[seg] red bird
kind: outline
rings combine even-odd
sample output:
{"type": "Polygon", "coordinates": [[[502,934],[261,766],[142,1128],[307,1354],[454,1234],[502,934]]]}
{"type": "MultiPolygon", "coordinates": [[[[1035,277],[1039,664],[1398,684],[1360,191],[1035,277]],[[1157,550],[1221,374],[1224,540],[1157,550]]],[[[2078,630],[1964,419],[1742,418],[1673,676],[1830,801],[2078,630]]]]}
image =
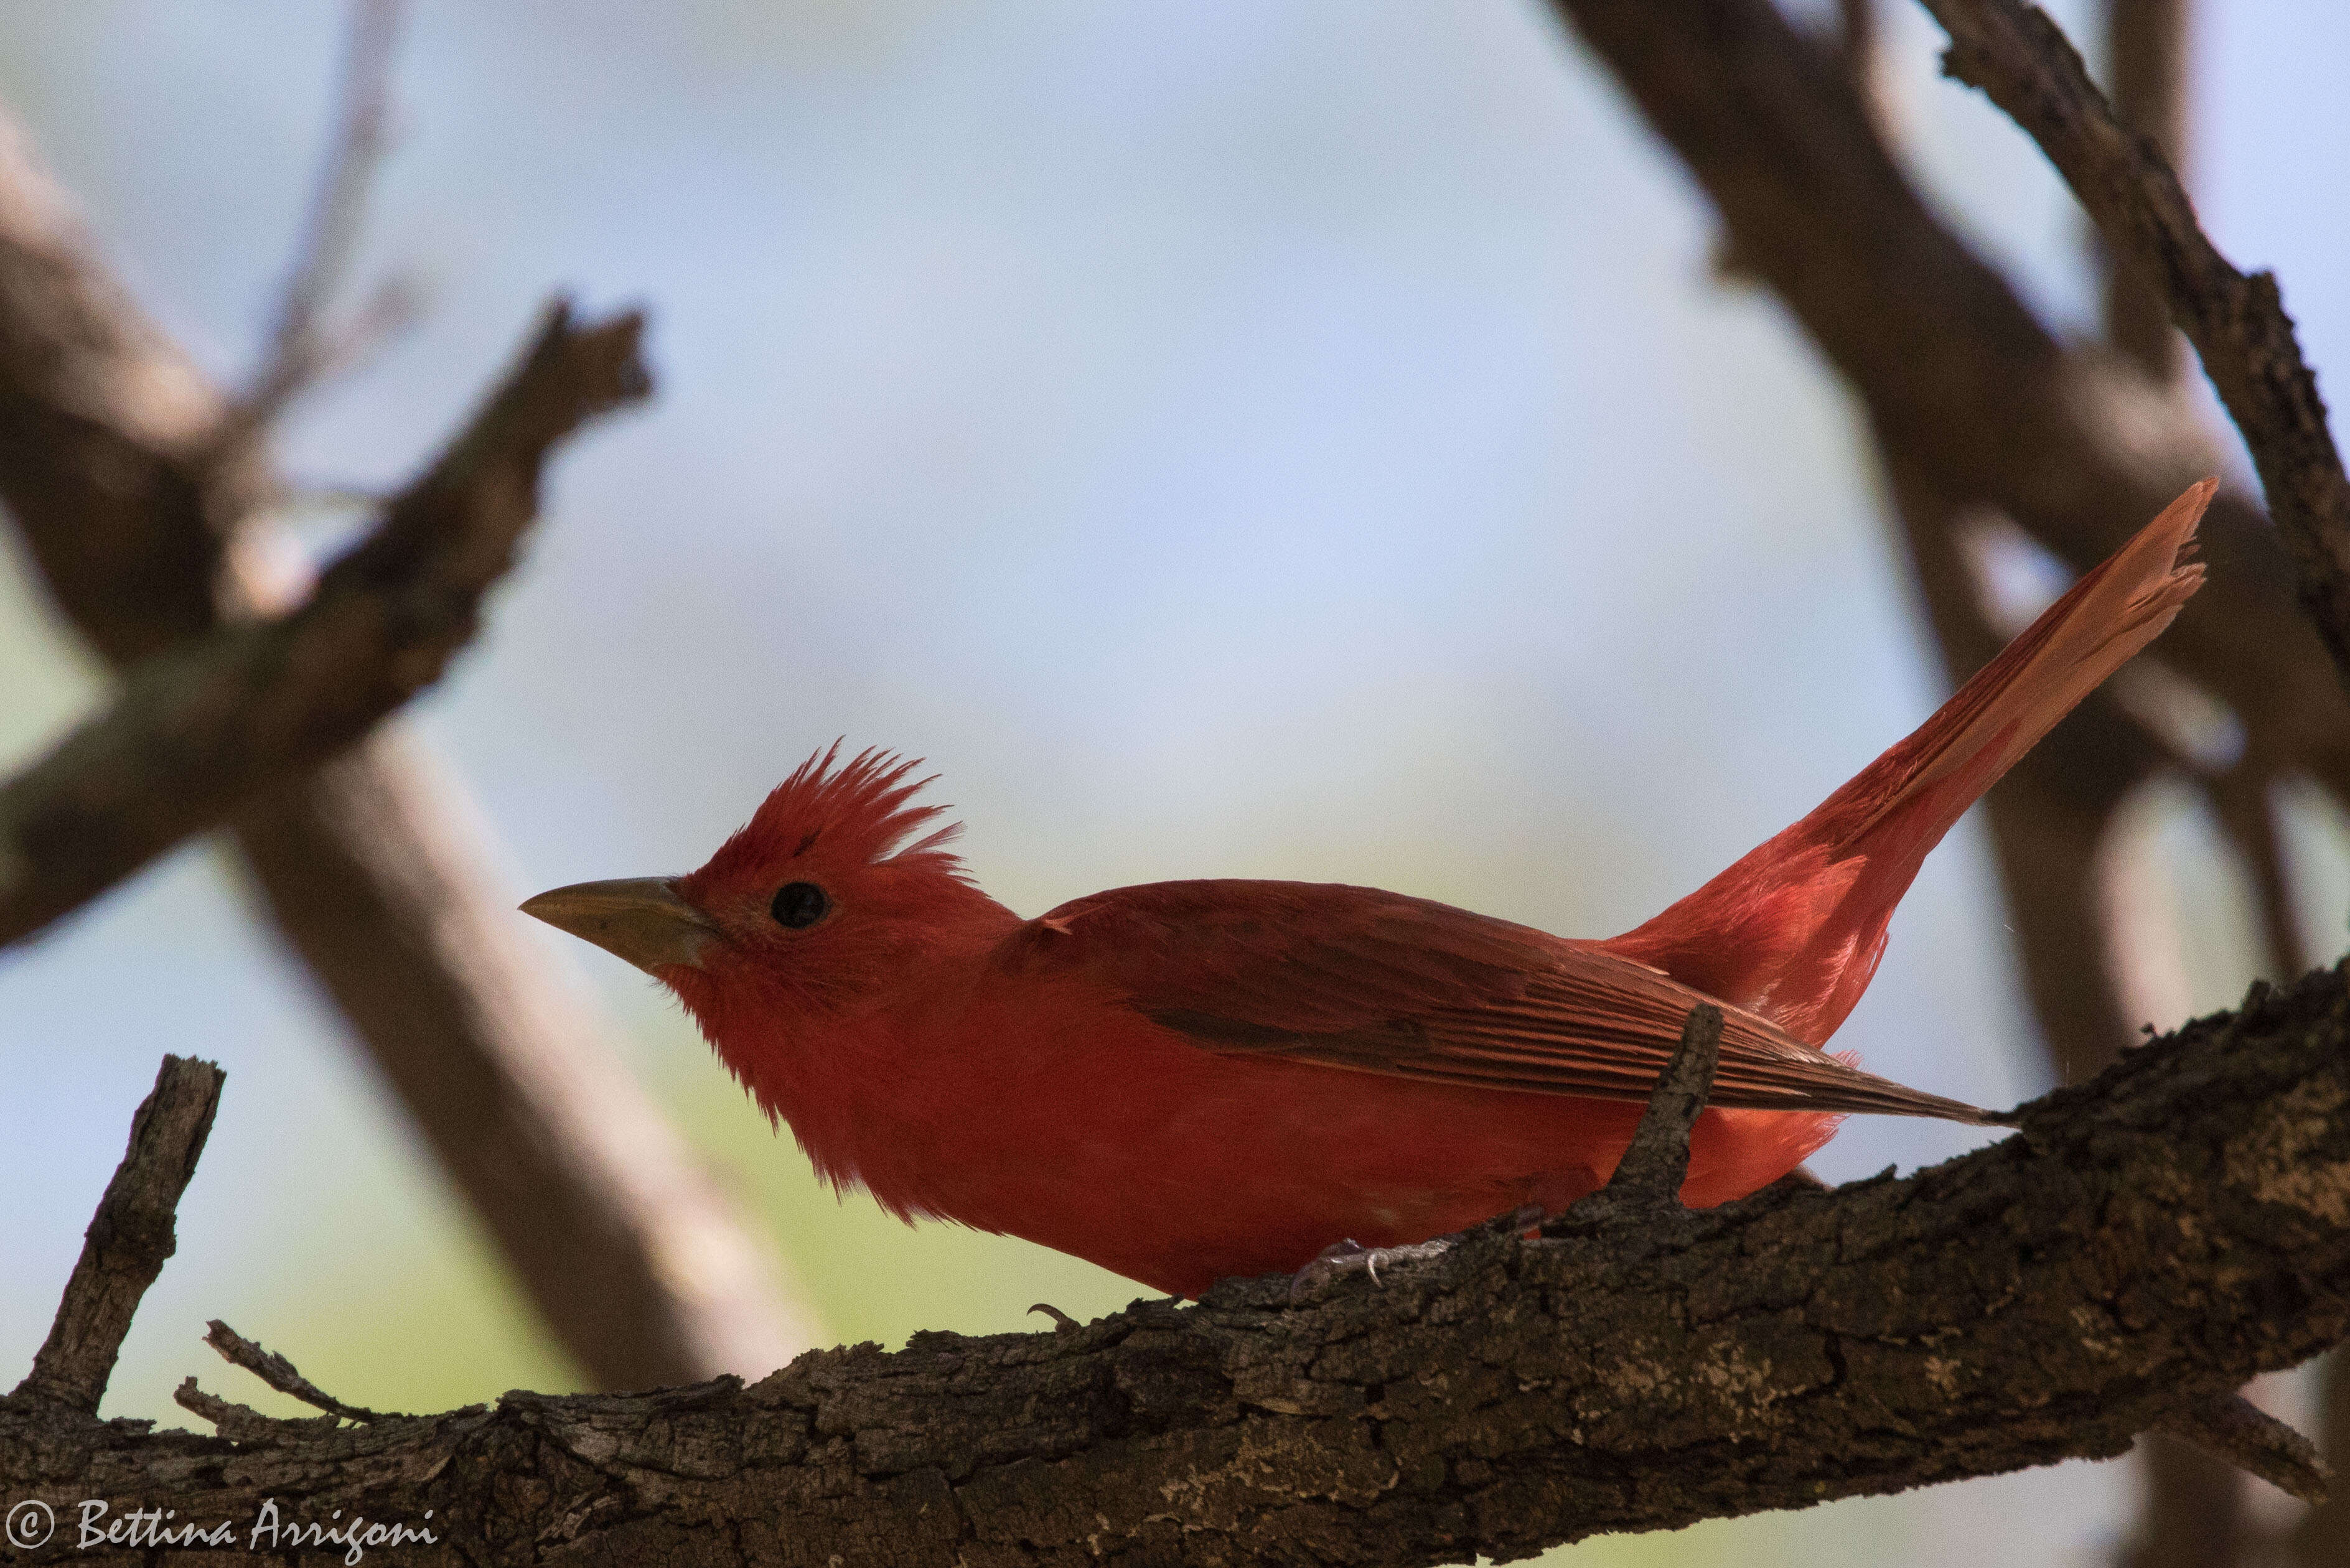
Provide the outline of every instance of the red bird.
{"type": "Polygon", "coordinates": [[[837,769],[833,752],[806,763],[701,869],[683,877],[582,884],[537,896],[524,909],[636,963],[680,996],[728,1066],[838,1189],[859,1184],[899,1217],[931,1216],[1040,1241],[1170,1293],[1197,1295],[1220,1277],[1297,1270],[1332,1244],[1408,1245],[1529,1205],[1559,1210],[1611,1174],[1692,1005],[1713,1000],[1726,1014],[1719,1078],[1693,1133],[1685,1202],[1711,1206],[1781,1177],[1831,1136],[1843,1113],[1872,1111],[1982,1121],[1983,1112],[1871,1075],[1821,1049],[1864,992],[1883,951],[1888,919],[1927,853],[1962,813],[2064,713],[2166,627],[2202,579],[2189,556],[2210,481],[2189,489],[2122,550],[2081,580],[1925,723],[1799,821],[1644,926],[1607,941],[1575,940],[1419,898],[1352,886],[1236,880],[1175,881],[1099,892],[1025,921],[974,887],[914,795],[909,763],[868,753],[837,769]]]}

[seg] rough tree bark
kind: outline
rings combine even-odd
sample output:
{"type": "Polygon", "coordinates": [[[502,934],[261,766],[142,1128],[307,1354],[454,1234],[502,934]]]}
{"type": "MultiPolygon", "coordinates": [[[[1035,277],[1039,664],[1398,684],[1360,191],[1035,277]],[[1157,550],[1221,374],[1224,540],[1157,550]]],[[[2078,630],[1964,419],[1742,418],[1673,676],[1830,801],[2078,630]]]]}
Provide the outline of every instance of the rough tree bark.
{"type": "MultiPolygon", "coordinates": [[[[227,1523],[238,1547],[268,1505],[280,1522],[368,1520],[436,1533],[411,1561],[906,1564],[1130,1563],[1406,1564],[1513,1557],[1605,1531],[1646,1530],[2121,1451],[2149,1425],[2177,1425],[2309,1492],[2324,1485],[2304,1442],[2225,1399],[2250,1375],[2298,1363],[2350,1334],[2350,975],[2326,971],[2143,1048],[2095,1081],[2027,1106],[2016,1137],[1929,1170],[1821,1191],[1783,1185],[1711,1211],[1659,1209],[1638,1171],[1525,1239],[1492,1226],[1432,1261],[1338,1280],[1300,1303],[1284,1277],[1224,1282],[1195,1307],[1150,1301],[1085,1327],[1034,1335],[920,1334],[897,1355],[867,1346],[810,1353],[773,1376],[625,1397],[525,1395],[438,1416],[276,1422],[188,1386],[223,1437],[155,1431],[16,1394],[0,1402],[0,1484],[59,1511],[61,1553],[86,1498],[122,1511],[168,1501],[180,1526],[227,1523]]],[[[75,1560],[130,1562],[155,1542],[132,1535],[75,1560]]]]}

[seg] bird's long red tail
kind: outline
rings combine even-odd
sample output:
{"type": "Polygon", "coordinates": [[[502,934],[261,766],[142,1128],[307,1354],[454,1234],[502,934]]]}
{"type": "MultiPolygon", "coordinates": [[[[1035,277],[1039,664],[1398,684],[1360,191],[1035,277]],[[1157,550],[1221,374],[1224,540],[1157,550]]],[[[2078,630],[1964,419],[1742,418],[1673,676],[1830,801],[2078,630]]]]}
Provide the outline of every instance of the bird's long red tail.
{"type": "Polygon", "coordinates": [[[1882,954],[1887,920],[1925,857],[1963,812],[2082,699],[2162,631],[2201,582],[2204,568],[2191,561],[2194,530],[2217,484],[2207,479],[2188,490],[2118,552],[2084,576],[1914,732],[1887,751],[1806,815],[1652,920],[1602,945],[1613,952],[1652,965],[1686,984],[1761,1013],[1806,1042],[1824,1044],[1859,999],[1882,954]]]}

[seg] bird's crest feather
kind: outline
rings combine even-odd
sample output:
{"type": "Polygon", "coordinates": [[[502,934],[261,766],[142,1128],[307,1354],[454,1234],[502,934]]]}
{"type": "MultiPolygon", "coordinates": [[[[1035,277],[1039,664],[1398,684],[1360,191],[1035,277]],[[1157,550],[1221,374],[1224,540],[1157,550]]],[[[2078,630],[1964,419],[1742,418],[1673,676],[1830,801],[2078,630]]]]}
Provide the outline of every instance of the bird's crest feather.
{"type": "Polygon", "coordinates": [[[892,753],[869,749],[836,768],[840,742],[813,755],[770,794],[748,823],[728,839],[699,876],[723,882],[732,872],[767,871],[821,847],[828,860],[930,868],[968,880],[958,857],[946,847],[962,830],[957,823],[913,836],[950,807],[908,804],[936,774],[907,781],[922,759],[903,759],[892,753]]]}

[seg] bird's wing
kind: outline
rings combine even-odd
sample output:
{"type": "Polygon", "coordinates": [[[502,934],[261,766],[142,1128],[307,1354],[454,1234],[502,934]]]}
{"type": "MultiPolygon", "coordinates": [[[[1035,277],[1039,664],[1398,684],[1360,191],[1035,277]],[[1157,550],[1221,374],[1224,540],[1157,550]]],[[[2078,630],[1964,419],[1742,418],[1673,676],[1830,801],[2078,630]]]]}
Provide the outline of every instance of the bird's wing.
{"type": "Polygon", "coordinates": [[[1111,991],[1154,1022],[1211,1052],[1276,1054],[1340,1067],[1464,1085],[1635,1100],[1648,1098],[1694,1005],[1711,1001],[1725,1015],[1721,1060],[1710,1104],[1790,1111],[1914,1115],[1979,1123],[1993,1119],[1982,1110],[1879,1078],[1792,1037],[1761,1017],[1709,997],[1649,967],[1596,948],[1430,901],[1353,886],[1205,879],[1122,888],[1073,901],[1018,928],[993,956],[1007,971],[1081,977],[1111,991]]]}

